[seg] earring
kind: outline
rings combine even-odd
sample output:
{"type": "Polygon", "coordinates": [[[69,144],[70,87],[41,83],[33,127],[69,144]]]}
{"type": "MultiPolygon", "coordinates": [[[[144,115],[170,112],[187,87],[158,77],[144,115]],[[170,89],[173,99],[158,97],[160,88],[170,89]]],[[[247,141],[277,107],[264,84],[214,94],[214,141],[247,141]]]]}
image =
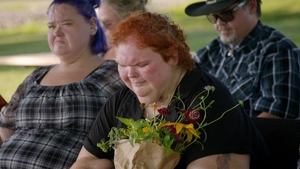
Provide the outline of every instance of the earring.
{"type": "Polygon", "coordinates": [[[95,35],[97,31],[97,27],[95,27],[92,31],[91,35],[95,35]]]}

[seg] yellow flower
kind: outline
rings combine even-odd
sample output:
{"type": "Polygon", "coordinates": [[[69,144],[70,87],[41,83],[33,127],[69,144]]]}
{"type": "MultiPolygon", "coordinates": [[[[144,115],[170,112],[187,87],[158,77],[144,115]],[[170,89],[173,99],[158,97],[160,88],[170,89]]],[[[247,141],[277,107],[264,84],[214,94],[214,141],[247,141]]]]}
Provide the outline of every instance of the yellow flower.
{"type": "Polygon", "coordinates": [[[168,122],[164,124],[162,124],[161,123],[160,128],[166,126],[175,126],[176,130],[176,134],[182,133],[180,132],[183,130],[187,136],[187,141],[190,142],[192,141],[193,137],[193,136],[197,138],[200,138],[199,134],[200,134],[194,127],[194,126],[192,123],[188,124],[178,123],[174,122],[168,122]]]}
{"type": "Polygon", "coordinates": [[[145,127],[141,130],[145,133],[151,132],[150,131],[151,129],[149,127],[145,127]]]}
{"type": "Polygon", "coordinates": [[[102,140],[97,146],[106,152],[116,144],[120,139],[128,139],[132,143],[140,143],[143,141],[149,141],[161,145],[167,149],[170,149],[180,153],[195,142],[199,143],[203,146],[207,138],[205,128],[221,119],[225,114],[238,106],[237,105],[224,112],[218,118],[211,121],[206,121],[206,111],[211,107],[215,100],[206,101],[210,93],[214,91],[214,86],[206,86],[204,90],[197,94],[187,106],[183,100],[182,100],[179,93],[172,98],[171,102],[175,101],[180,103],[169,107],[163,107],[159,108],[159,106],[156,102],[152,104],[154,111],[158,111],[159,115],[154,117],[151,119],[144,119],[134,120],[130,118],[116,117],[116,118],[128,127],[124,128],[113,127],[108,135],[110,139],[106,140],[102,140]],[[177,119],[173,122],[166,120],[166,117],[172,114],[178,115],[177,119]]]}

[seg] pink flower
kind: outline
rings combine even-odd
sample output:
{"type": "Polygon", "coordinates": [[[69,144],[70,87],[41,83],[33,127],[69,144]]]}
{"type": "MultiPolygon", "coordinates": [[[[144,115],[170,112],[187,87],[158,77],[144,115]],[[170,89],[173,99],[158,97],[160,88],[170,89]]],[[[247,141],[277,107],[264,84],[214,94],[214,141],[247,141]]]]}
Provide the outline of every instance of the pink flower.
{"type": "Polygon", "coordinates": [[[184,115],[186,122],[196,124],[199,122],[200,122],[200,121],[202,117],[200,116],[202,116],[200,112],[195,110],[186,110],[184,113],[184,115]]]}
{"type": "Polygon", "coordinates": [[[165,107],[163,108],[158,109],[159,114],[163,116],[169,115],[172,113],[168,110],[169,109],[165,107]]]}

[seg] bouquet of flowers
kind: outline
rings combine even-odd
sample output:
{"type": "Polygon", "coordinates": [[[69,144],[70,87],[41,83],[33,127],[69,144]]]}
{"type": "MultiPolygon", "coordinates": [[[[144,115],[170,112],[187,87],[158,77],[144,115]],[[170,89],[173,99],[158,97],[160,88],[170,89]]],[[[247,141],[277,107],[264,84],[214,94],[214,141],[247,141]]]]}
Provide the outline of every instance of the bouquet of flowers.
{"type": "Polygon", "coordinates": [[[191,145],[196,142],[202,145],[203,148],[207,136],[204,128],[220,119],[229,111],[236,107],[236,106],[226,111],[218,118],[210,122],[206,122],[206,113],[208,108],[213,104],[213,100],[206,104],[206,100],[210,93],[216,89],[212,86],[206,86],[204,90],[193,98],[192,102],[187,107],[181,99],[180,95],[174,96],[174,100],[179,101],[181,105],[176,112],[173,112],[167,107],[157,109],[158,115],[151,119],[145,119],[135,120],[128,118],[118,117],[116,118],[128,127],[126,128],[112,128],[109,134],[109,140],[107,141],[102,140],[97,145],[102,151],[106,152],[111,148],[115,149],[114,163],[116,169],[134,169],[132,168],[144,169],[148,168],[155,169],[173,169],[179,161],[181,152],[191,145]],[[173,113],[177,113],[178,117],[176,121],[172,122],[166,120],[166,117],[173,113]]]}

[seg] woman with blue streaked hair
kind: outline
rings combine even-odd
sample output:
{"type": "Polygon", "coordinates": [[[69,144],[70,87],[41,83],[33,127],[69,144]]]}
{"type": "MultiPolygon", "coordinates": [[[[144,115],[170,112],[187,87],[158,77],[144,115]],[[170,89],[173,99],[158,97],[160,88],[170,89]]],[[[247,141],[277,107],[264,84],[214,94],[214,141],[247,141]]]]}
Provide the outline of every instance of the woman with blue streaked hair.
{"type": "Polygon", "coordinates": [[[115,61],[109,60],[104,60],[102,56],[106,51],[106,44],[103,32],[98,22],[94,8],[98,6],[99,1],[75,0],[54,0],[50,5],[47,12],[48,18],[48,43],[51,50],[60,60],[60,64],[38,68],[29,75],[18,88],[7,105],[0,112],[0,168],[3,169],[33,169],[62,169],[69,168],[76,158],[83,144],[83,140],[87,134],[93,121],[103,104],[122,84],[119,78],[115,61]]]}

